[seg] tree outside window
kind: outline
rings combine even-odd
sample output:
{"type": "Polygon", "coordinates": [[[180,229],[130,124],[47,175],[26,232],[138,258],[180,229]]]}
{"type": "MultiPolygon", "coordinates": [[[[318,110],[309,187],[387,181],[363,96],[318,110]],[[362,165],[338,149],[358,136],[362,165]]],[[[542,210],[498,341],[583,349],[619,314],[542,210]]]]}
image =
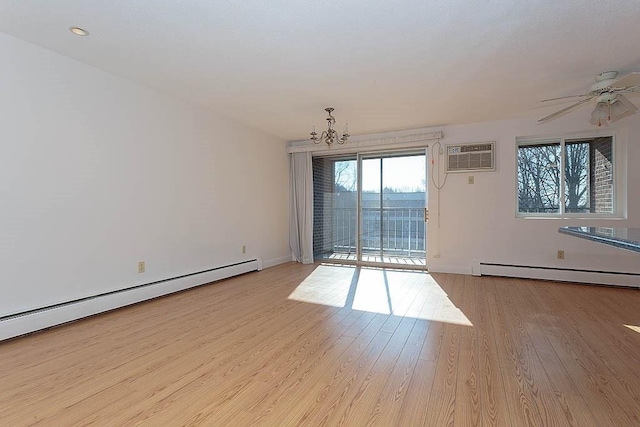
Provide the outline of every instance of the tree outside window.
{"type": "Polygon", "coordinates": [[[611,136],[579,139],[562,139],[539,142],[519,142],[518,147],[517,165],[518,171],[518,214],[526,214],[560,215],[565,214],[611,214],[615,213],[614,196],[613,140],[611,136]]]}

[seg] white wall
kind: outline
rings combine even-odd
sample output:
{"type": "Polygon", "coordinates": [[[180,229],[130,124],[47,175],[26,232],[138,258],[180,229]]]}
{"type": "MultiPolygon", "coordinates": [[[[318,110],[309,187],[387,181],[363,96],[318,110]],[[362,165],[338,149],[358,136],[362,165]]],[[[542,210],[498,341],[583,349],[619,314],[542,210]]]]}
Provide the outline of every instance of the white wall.
{"type": "MultiPolygon", "coordinates": [[[[626,192],[626,215],[624,219],[533,219],[516,217],[516,137],[597,135],[598,129],[588,123],[590,109],[585,107],[544,125],[536,124],[536,118],[528,118],[407,130],[378,134],[355,136],[350,144],[321,151],[322,154],[401,149],[428,146],[431,151],[436,144],[431,140],[420,140],[420,134],[429,139],[435,131],[444,131],[443,145],[492,141],[496,141],[497,171],[491,172],[457,173],[448,175],[445,186],[440,193],[440,210],[435,184],[429,179],[428,267],[430,271],[471,274],[474,263],[487,263],[554,268],[640,274],[640,254],[558,233],[558,228],[564,226],[640,227],[640,117],[639,113],[602,128],[600,132],[615,133],[617,138],[616,149],[622,149],[620,165],[626,173],[617,189],[626,192]],[[558,260],[556,252],[561,249],[565,251],[565,260],[558,260]],[[474,184],[468,184],[468,175],[474,175],[474,184]]],[[[640,276],[622,278],[618,275],[591,275],[565,272],[543,274],[536,277],[556,278],[560,280],[640,286],[640,276]]],[[[295,141],[290,144],[292,149],[316,151],[320,149],[306,141],[295,141]]],[[[444,155],[436,157],[441,173],[444,169],[444,155]]]]}
{"type": "Polygon", "coordinates": [[[249,258],[262,257],[267,265],[290,259],[288,244],[288,160],[283,141],[219,117],[210,112],[0,33],[0,203],[0,316],[202,270],[249,258]],[[137,261],[146,260],[147,273],[137,274],[137,261]],[[241,254],[241,245],[247,245],[247,254],[241,254]]]}
{"type": "Polygon", "coordinates": [[[627,144],[626,160],[629,166],[627,170],[627,220],[535,219],[516,218],[516,136],[559,135],[575,132],[597,130],[588,123],[589,109],[585,108],[544,125],[537,125],[534,119],[521,119],[443,127],[445,139],[442,144],[448,144],[494,140],[497,142],[497,172],[474,172],[475,184],[467,184],[467,173],[450,174],[440,196],[440,227],[438,228],[436,214],[438,207],[432,182],[430,186],[429,270],[470,274],[472,261],[539,266],[640,273],[640,254],[630,252],[557,233],[558,227],[573,225],[628,227],[640,227],[640,166],[640,118],[638,114],[619,121],[605,130],[617,130],[627,144]],[[557,249],[565,249],[566,260],[556,260],[557,249]],[[433,258],[438,252],[441,258],[433,258]]]}

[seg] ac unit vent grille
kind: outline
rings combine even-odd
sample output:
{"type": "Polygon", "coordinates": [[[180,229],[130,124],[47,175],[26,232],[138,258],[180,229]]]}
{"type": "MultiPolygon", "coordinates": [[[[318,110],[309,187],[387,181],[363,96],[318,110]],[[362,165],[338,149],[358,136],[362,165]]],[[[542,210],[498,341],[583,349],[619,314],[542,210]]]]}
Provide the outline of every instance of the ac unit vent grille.
{"type": "Polygon", "coordinates": [[[494,154],[495,148],[495,142],[488,143],[473,144],[459,145],[451,145],[447,146],[447,155],[446,172],[486,171],[491,171],[495,170],[494,154]]]}

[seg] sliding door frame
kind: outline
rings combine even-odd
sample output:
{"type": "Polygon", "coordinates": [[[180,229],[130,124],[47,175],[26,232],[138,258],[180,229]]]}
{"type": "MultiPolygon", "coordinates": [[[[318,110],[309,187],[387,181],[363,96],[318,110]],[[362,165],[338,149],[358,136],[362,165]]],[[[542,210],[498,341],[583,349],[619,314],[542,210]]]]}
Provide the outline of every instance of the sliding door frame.
{"type": "MultiPolygon", "coordinates": [[[[356,236],[355,241],[356,247],[355,256],[356,260],[344,259],[338,259],[334,260],[329,258],[319,260],[322,262],[390,268],[397,268],[421,270],[428,270],[427,244],[428,226],[425,221],[424,237],[425,253],[424,265],[399,264],[397,263],[383,262],[363,261],[362,235],[363,221],[363,212],[362,185],[363,181],[362,160],[373,158],[398,157],[414,155],[422,155],[425,159],[425,169],[424,171],[426,200],[424,208],[428,207],[429,182],[428,177],[428,145],[419,147],[378,150],[369,150],[358,152],[342,152],[332,156],[325,153],[318,153],[313,157],[323,157],[334,160],[351,160],[356,159],[356,185],[357,189],[356,204],[356,236]]],[[[381,200],[380,204],[381,210],[383,201],[383,172],[381,169],[380,180],[380,196],[381,200]]],[[[381,252],[383,249],[383,234],[381,231],[380,236],[380,242],[381,252]]],[[[383,228],[382,220],[380,227],[383,228]]]]}
{"type": "MultiPolygon", "coordinates": [[[[357,265],[377,267],[394,268],[400,268],[420,270],[428,270],[427,238],[428,234],[428,224],[425,220],[424,238],[425,248],[424,266],[372,261],[363,261],[362,256],[363,212],[362,193],[363,195],[362,160],[365,159],[390,158],[408,156],[424,156],[425,162],[424,174],[425,184],[425,193],[426,199],[424,208],[427,209],[429,201],[428,190],[428,146],[418,148],[394,149],[374,151],[357,152],[357,186],[358,190],[357,203],[357,218],[356,222],[358,231],[358,235],[356,241],[357,265]]],[[[383,164],[381,161],[380,172],[380,209],[383,209],[384,193],[384,177],[383,164]]],[[[380,222],[380,250],[382,259],[383,243],[383,222],[381,217],[380,222]]]]}

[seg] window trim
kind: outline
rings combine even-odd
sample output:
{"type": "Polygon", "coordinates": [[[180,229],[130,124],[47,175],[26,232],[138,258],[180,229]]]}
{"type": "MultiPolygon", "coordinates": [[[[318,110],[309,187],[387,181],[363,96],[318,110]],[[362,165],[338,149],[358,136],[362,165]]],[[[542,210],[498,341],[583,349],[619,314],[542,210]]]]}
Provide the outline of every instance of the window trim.
{"type": "Polygon", "coordinates": [[[515,197],[515,218],[530,219],[583,219],[587,220],[596,219],[626,219],[626,133],[614,131],[591,131],[532,137],[516,137],[514,161],[515,173],[514,193],[515,197]],[[614,208],[612,213],[565,213],[565,142],[580,139],[602,138],[600,137],[611,137],[612,143],[612,155],[614,167],[613,182],[613,196],[614,208]],[[561,148],[561,165],[562,177],[560,189],[560,212],[554,213],[523,213],[519,211],[519,179],[518,156],[520,147],[540,144],[559,143],[561,148]]]}

